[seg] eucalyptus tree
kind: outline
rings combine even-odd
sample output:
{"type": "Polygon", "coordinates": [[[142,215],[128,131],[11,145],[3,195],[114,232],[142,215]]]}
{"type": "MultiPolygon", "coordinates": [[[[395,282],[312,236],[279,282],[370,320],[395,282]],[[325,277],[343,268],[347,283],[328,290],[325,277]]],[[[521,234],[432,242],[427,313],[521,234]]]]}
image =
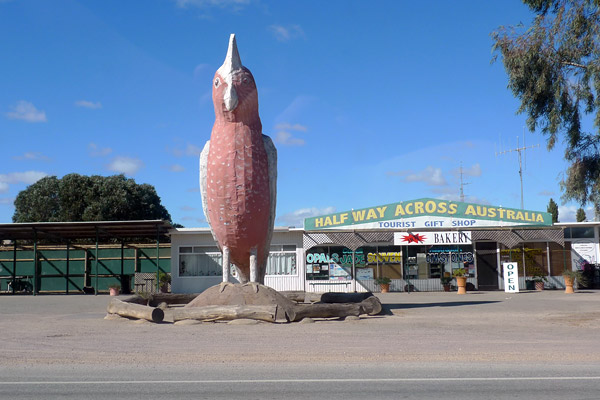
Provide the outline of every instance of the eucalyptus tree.
{"type": "Polygon", "coordinates": [[[600,204],[600,64],[600,0],[522,0],[536,14],[530,27],[521,25],[501,27],[493,33],[494,60],[500,55],[508,76],[508,87],[521,102],[517,112],[527,114],[527,127],[531,131],[538,129],[546,136],[548,149],[552,149],[559,138],[566,143],[565,159],[570,163],[561,182],[564,201],[574,200],[583,205],[590,201],[598,208],[600,204]],[[586,124],[588,118],[593,122],[586,124]]]}

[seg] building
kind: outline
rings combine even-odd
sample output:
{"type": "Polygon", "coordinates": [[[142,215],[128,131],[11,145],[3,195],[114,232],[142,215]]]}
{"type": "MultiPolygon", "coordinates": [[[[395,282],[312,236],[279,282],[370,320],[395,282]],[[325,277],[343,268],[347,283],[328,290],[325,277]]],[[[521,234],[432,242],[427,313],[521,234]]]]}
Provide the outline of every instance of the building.
{"type": "MultiPolygon", "coordinates": [[[[474,290],[502,290],[504,285],[502,263],[517,262],[519,271],[519,287],[525,289],[530,278],[543,277],[547,288],[564,288],[562,273],[565,269],[584,269],[587,264],[599,264],[600,222],[552,224],[549,213],[431,199],[419,199],[308,218],[302,228],[279,227],[274,230],[265,284],[279,290],[327,291],[348,292],[379,291],[375,278],[387,277],[392,280],[391,289],[395,291],[442,291],[441,278],[463,267],[474,290]]],[[[83,291],[106,292],[111,284],[120,284],[126,290],[157,291],[159,273],[171,273],[173,293],[199,292],[222,281],[221,256],[209,228],[173,228],[163,221],[0,224],[0,292],[13,293],[22,291],[79,293],[83,291]]]]}
{"type": "MultiPolygon", "coordinates": [[[[562,270],[581,266],[585,260],[594,265],[598,259],[598,223],[552,225],[550,213],[430,199],[414,200],[343,212],[306,219],[303,228],[276,228],[273,237],[265,284],[279,290],[302,290],[312,292],[332,291],[345,292],[377,291],[376,278],[385,276],[392,279],[391,289],[397,291],[442,291],[441,277],[450,275],[459,268],[465,268],[471,288],[481,290],[497,290],[503,288],[502,262],[515,262],[519,265],[520,287],[525,290],[527,278],[545,277],[547,287],[564,288],[562,270]]],[[[198,292],[221,281],[221,256],[208,228],[194,229],[171,229],[173,292],[198,292]]]]}

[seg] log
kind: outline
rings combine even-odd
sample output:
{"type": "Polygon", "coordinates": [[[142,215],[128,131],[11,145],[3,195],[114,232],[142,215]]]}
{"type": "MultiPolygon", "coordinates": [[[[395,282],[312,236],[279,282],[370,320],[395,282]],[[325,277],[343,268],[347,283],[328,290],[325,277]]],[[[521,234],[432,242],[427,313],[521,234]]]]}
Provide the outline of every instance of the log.
{"type": "Polygon", "coordinates": [[[329,303],[322,303],[318,304],[303,305],[301,303],[294,308],[295,313],[293,321],[299,321],[306,317],[315,318],[328,318],[352,316],[357,316],[366,313],[360,303],[339,303],[335,304],[329,303]]]}
{"type": "Polygon", "coordinates": [[[306,292],[302,291],[281,291],[278,293],[280,293],[289,299],[296,302],[305,302],[306,292]]]}
{"type": "Polygon", "coordinates": [[[377,315],[381,313],[382,309],[382,305],[379,299],[375,296],[370,296],[365,299],[359,303],[359,304],[365,313],[372,316],[373,315],[377,315]]]}
{"type": "Polygon", "coordinates": [[[162,322],[164,318],[164,311],[160,309],[143,305],[125,302],[118,299],[111,299],[107,308],[108,313],[131,318],[143,319],[154,322],[162,322]]]}
{"type": "Polygon", "coordinates": [[[289,299],[296,302],[301,303],[312,303],[321,301],[321,297],[323,293],[312,292],[298,291],[282,291],[278,293],[280,293],[289,299]]]}
{"type": "Polygon", "coordinates": [[[337,293],[329,292],[321,295],[320,302],[325,303],[359,303],[368,298],[373,296],[372,292],[360,293],[337,293]]]}
{"type": "Polygon", "coordinates": [[[198,293],[190,294],[173,294],[161,293],[158,293],[150,295],[149,300],[149,305],[156,306],[161,303],[167,303],[168,305],[175,304],[187,304],[189,303],[198,296],[198,293]]]}
{"type": "Polygon", "coordinates": [[[136,295],[123,299],[123,302],[135,304],[144,305],[148,305],[148,298],[145,298],[139,295],[136,295]]]}
{"type": "Polygon", "coordinates": [[[277,306],[273,305],[266,305],[262,306],[254,305],[216,305],[212,306],[207,306],[173,309],[173,318],[174,322],[187,319],[202,320],[221,320],[250,319],[259,320],[269,322],[275,322],[277,306]]]}
{"type": "Polygon", "coordinates": [[[152,307],[155,307],[162,303],[165,303],[169,305],[176,304],[187,304],[199,295],[197,294],[174,294],[158,293],[156,294],[150,294],[147,296],[134,295],[123,300],[124,302],[144,305],[148,305],[152,307]]]}

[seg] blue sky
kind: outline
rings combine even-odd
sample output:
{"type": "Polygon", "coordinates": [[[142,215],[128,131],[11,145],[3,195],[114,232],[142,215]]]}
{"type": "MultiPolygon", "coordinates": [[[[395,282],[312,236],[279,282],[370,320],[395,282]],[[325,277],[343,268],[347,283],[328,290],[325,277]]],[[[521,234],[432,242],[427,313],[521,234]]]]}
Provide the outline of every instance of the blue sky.
{"type": "MultiPolygon", "coordinates": [[[[517,153],[496,156],[497,152],[523,146],[524,115],[515,115],[519,104],[507,88],[507,78],[501,62],[491,64],[491,34],[498,26],[530,22],[533,14],[519,1],[366,1],[150,0],[146,1],[0,0],[0,160],[0,223],[11,222],[16,194],[45,175],[86,174],[110,175],[119,173],[154,186],[175,221],[187,227],[206,226],[198,186],[198,155],[211,133],[214,117],[211,93],[212,77],[225,58],[229,35],[235,32],[242,63],[252,71],[258,86],[260,112],[264,133],[272,137],[278,149],[278,197],[276,225],[301,226],[304,217],[426,197],[459,200],[460,181],[458,171],[462,164],[465,201],[515,208],[521,207],[517,153]]],[[[563,160],[564,147],[561,142],[549,153],[541,133],[526,133],[525,144],[541,146],[527,151],[524,178],[524,208],[545,211],[551,197],[560,204],[560,178],[567,165],[563,160]]],[[[560,205],[560,221],[574,220],[577,204],[560,205]]]]}

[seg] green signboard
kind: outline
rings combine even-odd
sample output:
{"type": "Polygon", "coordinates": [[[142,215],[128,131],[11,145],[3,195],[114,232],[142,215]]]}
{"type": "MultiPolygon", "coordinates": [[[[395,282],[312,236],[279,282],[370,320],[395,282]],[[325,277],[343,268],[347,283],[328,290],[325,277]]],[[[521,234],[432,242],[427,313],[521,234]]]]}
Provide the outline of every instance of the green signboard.
{"type": "Polygon", "coordinates": [[[460,228],[528,226],[552,226],[552,218],[550,213],[460,202],[425,198],[414,200],[336,213],[304,219],[304,229],[308,231],[323,230],[344,230],[363,229],[390,230],[424,228],[460,228]]]}

